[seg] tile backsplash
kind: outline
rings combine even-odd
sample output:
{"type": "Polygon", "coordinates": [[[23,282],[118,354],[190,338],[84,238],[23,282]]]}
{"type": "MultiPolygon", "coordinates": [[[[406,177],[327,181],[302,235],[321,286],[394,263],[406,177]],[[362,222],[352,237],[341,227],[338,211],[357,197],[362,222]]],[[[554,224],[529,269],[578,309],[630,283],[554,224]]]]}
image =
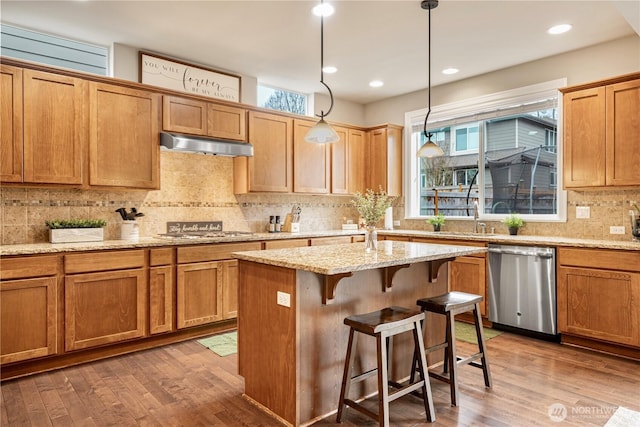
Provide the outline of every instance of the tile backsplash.
{"type": "MultiPolygon", "coordinates": [[[[1,187],[0,192],[0,241],[5,244],[39,243],[48,241],[48,230],[44,224],[46,219],[103,218],[109,222],[105,230],[105,239],[119,239],[121,219],[115,211],[118,207],[135,208],[146,215],[138,219],[141,237],[166,232],[166,221],[202,221],[223,220],[225,230],[265,232],[270,215],[281,215],[282,221],[295,203],[302,208],[301,231],[337,230],[345,218],[357,221],[357,213],[351,204],[351,196],[334,196],[274,194],[233,195],[233,162],[231,158],[161,151],[161,190],[153,191],[132,190],[120,191],[77,190],[1,187]]],[[[613,240],[627,240],[631,238],[628,213],[630,200],[640,202],[640,189],[627,190],[569,191],[568,196],[568,219],[566,223],[529,223],[521,230],[521,234],[559,236],[613,240]],[[589,206],[591,212],[590,219],[575,219],[576,206],[589,206]],[[609,235],[609,226],[625,226],[626,233],[622,235],[609,235]]],[[[423,230],[432,230],[431,226],[423,220],[404,220],[404,199],[399,199],[394,208],[394,218],[401,221],[401,228],[423,230]]],[[[443,231],[470,231],[471,221],[446,221],[443,231]]],[[[507,233],[504,224],[487,222],[487,228],[495,227],[496,233],[507,233]]]]}

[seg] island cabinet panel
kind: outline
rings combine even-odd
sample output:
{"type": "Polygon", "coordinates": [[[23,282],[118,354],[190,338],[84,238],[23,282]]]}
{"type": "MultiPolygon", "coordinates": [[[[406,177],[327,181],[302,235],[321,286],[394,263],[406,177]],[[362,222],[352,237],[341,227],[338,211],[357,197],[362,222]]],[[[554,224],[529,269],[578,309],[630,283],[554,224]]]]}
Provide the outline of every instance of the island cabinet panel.
{"type": "Polygon", "coordinates": [[[177,265],[177,328],[180,329],[214,322],[223,320],[222,307],[222,262],[202,262],[200,263],[177,265]]]}
{"type": "Polygon", "coordinates": [[[0,117],[0,182],[22,182],[23,154],[23,98],[22,69],[16,67],[0,64],[0,117]]]}
{"type": "Polygon", "coordinates": [[[142,337],[146,335],[148,297],[147,292],[148,286],[146,272],[142,269],[127,270],[67,275],[65,279],[65,350],[69,351],[83,349],[142,337]]]}
{"type": "Polygon", "coordinates": [[[151,189],[159,189],[159,144],[160,98],[158,94],[142,90],[94,82],[90,83],[90,135],[89,140],[90,186],[100,186],[151,189]]]}
{"type": "Polygon", "coordinates": [[[175,286],[173,261],[174,257],[172,248],[150,249],[149,286],[149,330],[150,334],[154,334],[168,332],[174,330],[174,317],[173,313],[175,286]]]}
{"type": "Polygon", "coordinates": [[[273,114],[250,111],[248,115],[249,120],[248,131],[248,138],[254,149],[254,155],[248,158],[244,157],[234,157],[234,193],[261,192],[277,192],[290,193],[293,188],[293,119],[273,114]]]}
{"type": "Polygon", "coordinates": [[[326,194],[330,192],[331,179],[331,144],[316,144],[307,142],[304,138],[309,131],[316,123],[308,120],[294,120],[294,146],[293,150],[294,164],[294,177],[293,181],[294,185],[293,192],[300,193],[326,194]]]}
{"type": "Polygon", "coordinates": [[[583,337],[606,342],[640,348],[640,252],[560,248],[558,259],[558,329],[565,341],[565,335],[583,337]]]}
{"type": "Polygon", "coordinates": [[[65,184],[79,185],[83,183],[83,164],[87,138],[87,126],[85,110],[87,99],[87,82],[81,79],[50,73],[23,69],[23,96],[24,183],[65,184]]]}

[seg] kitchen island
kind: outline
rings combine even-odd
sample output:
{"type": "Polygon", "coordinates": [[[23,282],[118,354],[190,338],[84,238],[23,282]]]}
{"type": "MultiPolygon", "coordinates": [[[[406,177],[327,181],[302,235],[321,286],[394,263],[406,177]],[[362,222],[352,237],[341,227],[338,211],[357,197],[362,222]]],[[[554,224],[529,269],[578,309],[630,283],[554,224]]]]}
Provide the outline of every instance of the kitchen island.
{"type": "MultiPolygon", "coordinates": [[[[346,316],[377,310],[390,305],[414,307],[417,299],[447,292],[447,262],[459,256],[485,252],[486,248],[388,241],[378,242],[378,251],[366,253],[363,243],[233,253],[239,260],[239,295],[238,320],[239,342],[239,374],[245,378],[245,396],[287,425],[301,426],[310,424],[336,411],[348,338],[348,328],[342,323],[346,316]]],[[[391,366],[392,378],[400,379],[408,376],[412,347],[411,336],[395,338],[393,348],[394,359],[391,366]]],[[[357,369],[375,367],[375,341],[364,338],[360,341],[357,369]]],[[[425,341],[429,346],[443,339],[444,319],[428,316],[425,329],[425,341]]],[[[375,380],[352,387],[351,396],[371,394],[376,388],[375,380]]]]}

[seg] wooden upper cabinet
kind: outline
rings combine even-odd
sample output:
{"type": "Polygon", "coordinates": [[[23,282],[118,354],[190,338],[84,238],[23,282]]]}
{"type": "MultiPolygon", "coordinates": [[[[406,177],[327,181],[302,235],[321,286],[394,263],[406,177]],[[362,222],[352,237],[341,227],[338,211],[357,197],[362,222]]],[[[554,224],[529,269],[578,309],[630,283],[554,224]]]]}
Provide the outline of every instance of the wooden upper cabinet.
{"type": "Polygon", "coordinates": [[[160,116],[159,95],[148,91],[101,83],[92,82],[90,86],[90,185],[95,186],[125,187],[132,188],[155,189],[159,188],[159,130],[160,116]]]}
{"type": "Polygon", "coordinates": [[[607,185],[622,186],[640,186],[640,77],[639,79],[627,82],[606,86],[606,181],[607,185]]]}
{"type": "Polygon", "coordinates": [[[242,141],[246,141],[246,115],[247,113],[245,109],[209,103],[208,105],[207,126],[207,135],[213,137],[229,139],[242,141]]]}
{"type": "Polygon", "coordinates": [[[24,166],[24,183],[83,184],[83,163],[87,129],[85,111],[87,82],[81,79],[50,73],[23,69],[23,110],[24,166]]]}
{"type": "Polygon", "coordinates": [[[340,138],[340,140],[334,143],[330,144],[331,160],[331,187],[330,189],[332,194],[349,194],[349,152],[348,148],[350,143],[349,139],[350,131],[348,128],[334,126],[334,129],[340,138]]]}
{"type": "Polygon", "coordinates": [[[366,186],[366,172],[365,163],[368,150],[367,137],[367,133],[361,130],[349,129],[348,144],[347,150],[348,166],[348,193],[353,194],[357,192],[364,193],[366,186]]]}
{"type": "Polygon", "coordinates": [[[390,125],[370,130],[369,138],[368,163],[369,170],[366,187],[372,189],[377,192],[380,187],[391,196],[402,196],[402,128],[390,125]]]}
{"type": "Polygon", "coordinates": [[[599,82],[563,89],[564,161],[563,170],[564,188],[581,188],[615,186],[640,186],[640,152],[637,148],[640,143],[640,73],[599,82]]]}
{"type": "Polygon", "coordinates": [[[164,131],[201,135],[206,135],[207,129],[207,102],[171,96],[163,96],[162,126],[164,131]]]}
{"type": "Polygon", "coordinates": [[[15,67],[0,64],[0,178],[1,182],[22,182],[23,148],[23,120],[22,111],[23,100],[22,69],[15,67]]]}
{"type": "Polygon", "coordinates": [[[329,193],[330,187],[330,176],[331,172],[330,165],[331,158],[330,156],[331,144],[323,144],[309,143],[304,139],[309,130],[315,125],[315,121],[301,120],[294,120],[294,145],[293,154],[294,160],[293,164],[294,170],[294,192],[299,193],[305,193],[324,194],[329,193]]]}
{"type": "Polygon", "coordinates": [[[266,113],[249,111],[249,141],[254,147],[254,157],[234,157],[234,193],[259,192],[277,192],[290,193],[293,188],[293,120],[287,117],[266,113]]]}
{"type": "Polygon", "coordinates": [[[193,99],[171,96],[163,96],[162,126],[165,131],[214,137],[242,141],[246,141],[246,109],[218,104],[193,99]]]}

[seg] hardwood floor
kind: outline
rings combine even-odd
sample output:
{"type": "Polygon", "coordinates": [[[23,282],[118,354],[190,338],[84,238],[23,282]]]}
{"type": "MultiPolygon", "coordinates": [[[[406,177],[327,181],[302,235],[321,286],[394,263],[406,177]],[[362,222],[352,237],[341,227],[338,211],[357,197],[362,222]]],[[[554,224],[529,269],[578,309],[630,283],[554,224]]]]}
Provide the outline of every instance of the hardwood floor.
{"type": "MultiPolygon", "coordinates": [[[[3,426],[277,426],[276,422],[242,397],[243,379],[237,375],[237,355],[219,357],[193,340],[163,347],[51,372],[3,382],[0,418],[3,426]]],[[[442,426],[603,426],[619,405],[640,412],[640,363],[601,354],[505,333],[487,342],[494,385],[490,390],[484,388],[481,370],[470,367],[460,369],[460,403],[458,407],[449,406],[448,385],[431,379],[437,418],[434,424],[427,423],[424,418],[424,407],[416,397],[407,396],[391,403],[391,425],[396,426],[432,425],[442,426]],[[564,423],[553,422],[547,413],[551,404],[563,404],[568,412],[564,423]]],[[[364,417],[352,409],[348,409],[342,424],[336,424],[334,415],[317,422],[313,426],[374,426],[375,422],[364,417]]],[[[470,348],[466,343],[459,343],[460,352],[470,348]]]]}

